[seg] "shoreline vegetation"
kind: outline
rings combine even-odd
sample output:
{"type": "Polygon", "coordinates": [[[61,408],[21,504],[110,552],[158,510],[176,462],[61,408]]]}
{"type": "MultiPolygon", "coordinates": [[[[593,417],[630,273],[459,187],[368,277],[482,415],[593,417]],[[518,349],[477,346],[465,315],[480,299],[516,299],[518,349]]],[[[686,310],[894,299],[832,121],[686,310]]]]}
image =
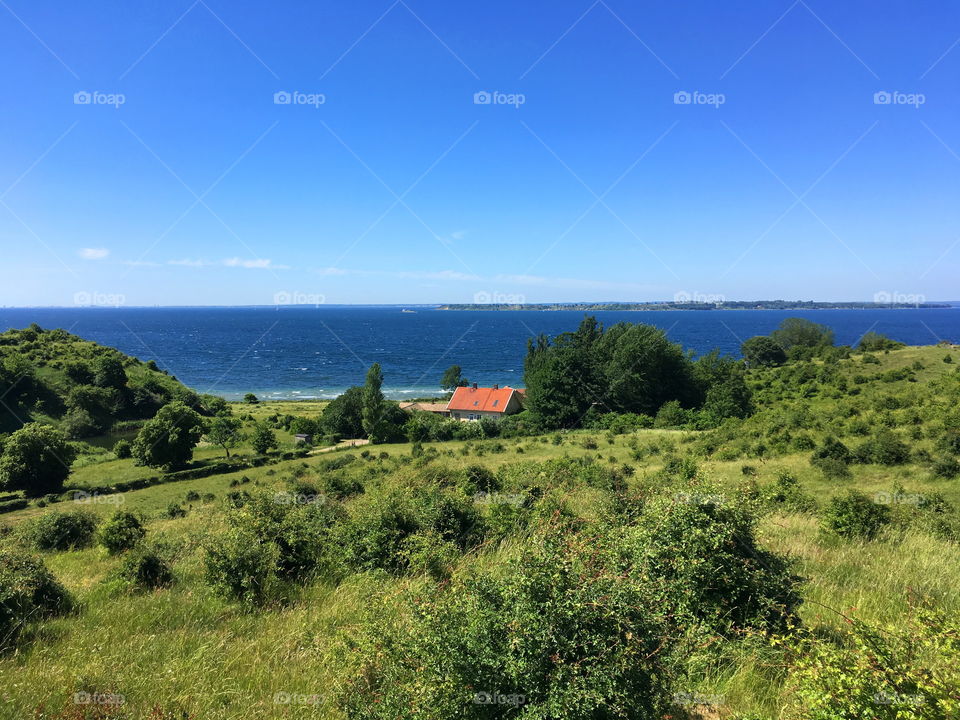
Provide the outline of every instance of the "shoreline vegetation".
{"type": "Polygon", "coordinates": [[[693,301],[611,302],[585,303],[489,303],[444,304],[435,309],[452,311],[475,310],[502,311],[520,310],[567,311],[584,311],[588,312],[605,311],[720,310],[786,310],[877,309],[950,309],[958,306],[947,302],[933,303],[923,302],[913,303],[787,301],[780,300],[764,301],[693,301]]]}
{"type": "MultiPolygon", "coordinates": [[[[651,324],[621,322],[607,327],[588,315],[575,331],[529,339],[523,374],[525,408],[498,421],[461,422],[422,411],[407,412],[384,397],[381,366],[331,402],[265,401],[248,392],[239,403],[196,393],[150,364],[61,331],[32,326],[0,336],[0,538],[0,716],[44,720],[237,720],[307,717],[325,720],[486,720],[503,717],[777,720],[950,720],[960,707],[960,366],[956,344],[909,346],[869,331],[854,346],[837,345],[831,327],[788,317],[772,333],[744,340],[740,359],[714,352],[695,358],[651,324]]],[[[436,381],[442,391],[470,386],[471,369],[452,364],[436,381]]]]}

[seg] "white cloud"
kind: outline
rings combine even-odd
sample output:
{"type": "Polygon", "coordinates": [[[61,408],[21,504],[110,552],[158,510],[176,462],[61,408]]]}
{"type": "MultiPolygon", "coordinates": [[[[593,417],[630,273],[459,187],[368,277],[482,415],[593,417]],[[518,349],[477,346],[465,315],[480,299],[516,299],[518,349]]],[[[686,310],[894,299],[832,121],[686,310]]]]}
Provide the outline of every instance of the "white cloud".
{"type": "Polygon", "coordinates": [[[82,248],[78,251],[78,255],[85,260],[98,260],[103,259],[109,256],[110,252],[107,248],[82,248]]]}
{"type": "Polygon", "coordinates": [[[228,267],[238,267],[250,269],[289,269],[289,266],[273,264],[270,259],[256,259],[248,260],[235,257],[224,260],[223,264],[228,267]]]}

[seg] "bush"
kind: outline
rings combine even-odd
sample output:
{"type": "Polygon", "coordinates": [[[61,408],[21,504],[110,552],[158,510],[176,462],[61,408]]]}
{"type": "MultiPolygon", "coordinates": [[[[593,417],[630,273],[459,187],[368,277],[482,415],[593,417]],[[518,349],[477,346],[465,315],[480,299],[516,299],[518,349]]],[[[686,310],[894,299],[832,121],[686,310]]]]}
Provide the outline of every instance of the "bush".
{"type": "Polygon", "coordinates": [[[276,586],[276,567],[279,555],[276,545],[260,538],[251,528],[235,526],[219,534],[206,546],[205,567],[207,580],[219,594],[248,605],[260,605],[273,597],[276,586]]]}
{"type": "Polygon", "coordinates": [[[756,518],[749,510],[726,496],[697,484],[690,491],[676,494],[663,493],[646,504],[636,526],[625,528],[618,544],[636,567],[638,575],[657,581],[660,603],[669,610],[679,628],[701,625],[710,633],[729,634],[751,629],[778,632],[784,630],[792,619],[801,600],[795,588],[797,582],[784,559],[759,547],[755,537],[756,518]]]}
{"type": "Polygon", "coordinates": [[[876,502],[870,497],[855,490],[848,490],[845,495],[832,498],[822,518],[822,525],[824,529],[843,538],[869,540],[874,538],[884,526],[890,522],[890,507],[876,502]]]}
{"type": "Polygon", "coordinates": [[[40,550],[66,550],[87,547],[92,544],[100,517],[88,509],[77,508],[59,512],[47,512],[29,523],[24,530],[24,539],[34,548],[40,550]]]}
{"type": "Polygon", "coordinates": [[[72,606],[72,600],[68,592],[39,559],[20,552],[8,549],[0,549],[0,648],[7,648],[13,644],[26,624],[33,621],[68,611],[72,606]]]}
{"type": "Polygon", "coordinates": [[[132,457],[132,445],[127,439],[122,439],[117,441],[113,448],[113,452],[118,459],[128,459],[132,457]]]}
{"type": "Polygon", "coordinates": [[[506,573],[473,574],[445,586],[428,588],[423,596],[408,597],[409,622],[399,622],[378,606],[371,609],[358,637],[352,638],[344,660],[359,659],[343,686],[340,700],[349,718],[360,720],[391,720],[411,716],[431,720],[521,717],[567,720],[575,718],[660,718],[669,705],[671,643],[662,611],[641,583],[623,581],[608,551],[585,539],[556,536],[530,549],[522,561],[513,562],[506,573]]]}
{"type": "Polygon", "coordinates": [[[141,517],[129,511],[118,510],[113,516],[104,523],[99,532],[99,542],[107,549],[110,554],[115,554],[131,549],[142,540],[146,533],[141,517]]]}
{"type": "Polygon", "coordinates": [[[142,544],[126,555],[119,571],[119,576],[135,588],[141,590],[153,590],[171,585],[174,579],[171,567],[165,552],[158,548],[147,544],[142,544]]]}
{"type": "Polygon", "coordinates": [[[803,491],[795,477],[789,473],[780,471],[774,484],[767,495],[767,501],[776,506],[781,506],[788,511],[800,513],[810,513],[815,511],[817,506],[815,499],[803,491]]]}

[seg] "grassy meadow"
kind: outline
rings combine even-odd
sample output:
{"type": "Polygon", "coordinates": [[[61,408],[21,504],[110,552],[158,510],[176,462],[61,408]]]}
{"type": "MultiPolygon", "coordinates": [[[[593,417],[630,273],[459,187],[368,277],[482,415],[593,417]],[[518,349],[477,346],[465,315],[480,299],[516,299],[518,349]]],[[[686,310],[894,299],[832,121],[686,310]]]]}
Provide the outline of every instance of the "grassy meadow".
{"type": "MultiPolygon", "coordinates": [[[[0,655],[0,718],[24,718],[324,718],[385,717],[390,710],[364,709],[351,699],[379,681],[366,675],[401,671],[372,663],[362,654],[379,624],[414,627],[411,612],[473,576],[506,577],[515,567],[535,564],[547,528],[575,534],[632,522],[633,513],[698,492],[752,508],[757,546],[788,561],[802,602],[795,609],[799,626],[842,647],[851,618],[887,633],[912,633],[919,599],[955,623],[960,616],[960,546],[956,533],[960,491],[956,480],[931,471],[959,380],[942,347],[910,348],[840,360],[826,377],[819,361],[758,372],[751,379],[758,408],[753,417],[712,430],[642,429],[621,433],[586,429],[526,437],[375,445],[315,454],[219,474],[93,498],[79,505],[106,519],[118,509],[143,514],[148,539],[164,549],[175,579],[162,589],[139,590],[117,576],[124,559],[96,544],[71,550],[42,552],[43,562],[76,600],[70,613],[29,624],[15,645],[0,655]],[[227,596],[210,581],[206,555],[237,527],[229,518],[246,511],[230,493],[269,496],[314,493],[336,508],[338,523],[352,530],[327,536],[329,554],[348,547],[361,560],[338,560],[340,570],[313,575],[254,605],[227,596]],[[406,548],[403,566],[362,554],[386,532],[394,498],[420,497],[420,493],[454,493],[488,530],[459,548],[438,539],[422,563],[406,548]],[[881,427],[902,436],[912,454],[896,464],[851,462],[848,475],[832,475],[811,463],[811,451],[833,435],[852,446],[881,427]],[[890,496],[890,522],[873,538],[842,537],[824,530],[824,516],[832,501],[854,488],[872,498],[890,496]],[[500,518],[496,506],[462,483],[480,467],[498,477],[499,493],[527,493],[522,520],[500,518]],[[935,498],[947,509],[934,527],[908,497],[935,498]],[[590,478],[614,471],[619,484],[579,480],[568,468],[591,467],[590,478]],[[123,697],[123,705],[75,703],[76,693],[123,697]],[[784,474],[796,481],[785,501],[774,492],[784,474]],[[185,514],[171,517],[170,506],[178,504],[185,514]]],[[[803,698],[822,681],[800,671],[794,652],[761,632],[707,633],[674,672],[672,706],[657,717],[768,719],[849,717],[803,698]]],[[[156,471],[106,454],[79,462],[67,486],[92,487],[156,475],[156,471]]],[[[66,500],[0,515],[4,545],[22,545],[21,530],[41,516],[79,506],[66,500]]],[[[246,427],[278,414],[320,415],[323,403],[233,404],[246,427]]],[[[901,706],[894,702],[849,711],[864,718],[947,717],[942,705],[901,706]]],[[[920,662],[933,675],[956,677],[956,645],[939,647],[920,662]]],[[[523,705],[490,705],[488,717],[550,717],[524,714],[523,705]]],[[[201,444],[193,456],[200,464],[224,459],[223,449],[201,444]]],[[[396,716],[415,717],[423,686],[409,679],[409,709],[396,716]]],[[[250,447],[238,447],[231,454],[239,459],[254,457],[250,447]]],[[[292,438],[280,433],[281,450],[292,450],[292,438]]],[[[598,713],[583,718],[632,716],[598,713]]]]}

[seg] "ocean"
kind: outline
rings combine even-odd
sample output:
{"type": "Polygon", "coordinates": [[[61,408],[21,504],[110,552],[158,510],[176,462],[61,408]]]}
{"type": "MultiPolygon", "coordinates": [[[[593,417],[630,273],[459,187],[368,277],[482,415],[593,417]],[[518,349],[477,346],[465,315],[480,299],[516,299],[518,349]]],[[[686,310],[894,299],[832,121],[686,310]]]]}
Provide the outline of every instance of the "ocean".
{"type": "MultiPolygon", "coordinates": [[[[350,385],[362,384],[368,366],[377,361],[383,366],[385,394],[395,399],[437,395],[440,376],[451,363],[462,366],[465,378],[483,384],[523,386],[523,363],[527,339],[541,333],[552,335],[575,329],[584,315],[582,311],[449,311],[410,306],[414,313],[392,306],[309,306],[222,308],[0,308],[0,329],[21,328],[35,322],[45,328],[61,327],[84,338],[113,347],[146,361],[152,360],[193,389],[236,399],[251,391],[262,399],[333,398],[350,385]]],[[[741,341],[754,335],[770,333],[785,317],[805,317],[833,328],[838,344],[853,344],[871,329],[908,344],[934,344],[940,340],[960,341],[960,310],[956,309],[773,310],[613,311],[592,313],[606,326],[622,321],[650,323],[664,329],[672,340],[699,354],[715,349],[738,356],[741,341]]]]}

